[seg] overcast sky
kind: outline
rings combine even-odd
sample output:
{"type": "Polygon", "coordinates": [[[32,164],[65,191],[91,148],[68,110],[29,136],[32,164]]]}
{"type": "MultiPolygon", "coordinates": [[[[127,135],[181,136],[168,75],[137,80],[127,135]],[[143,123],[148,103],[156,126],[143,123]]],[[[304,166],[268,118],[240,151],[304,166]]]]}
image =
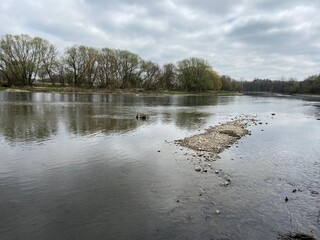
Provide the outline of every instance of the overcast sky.
{"type": "Polygon", "coordinates": [[[59,51],[63,52],[64,48],[73,44],[124,49],[131,51],[146,59],[151,60],[159,64],[172,63],[187,57],[200,57],[206,59],[219,74],[225,74],[237,79],[251,80],[255,78],[265,78],[276,79],[292,77],[301,80],[308,76],[320,73],[320,0],[161,0],[157,1],[143,0],[134,1],[126,0],[110,0],[106,1],[98,0],[1,0],[0,9],[0,34],[26,34],[45,38],[58,47],[59,51]]]}

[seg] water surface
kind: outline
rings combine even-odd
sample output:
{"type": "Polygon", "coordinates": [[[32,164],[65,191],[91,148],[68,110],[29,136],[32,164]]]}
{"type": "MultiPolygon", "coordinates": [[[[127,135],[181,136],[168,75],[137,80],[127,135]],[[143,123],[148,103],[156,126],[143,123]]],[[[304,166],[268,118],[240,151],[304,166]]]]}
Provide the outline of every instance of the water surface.
{"type": "Polygon", "coordinates": [[[157,96],[60,94],[32,93],[11,93],[1,92],[0,100],[0,239],[277,239],[278,235],[294,230],[320,237],[320,165],[320,104],[317,100],[292,99],[288,97],[230,96],[157,96]],[[252,135],[241,139],[239,144],[233,146],[221,154],[221,159],[212,163],[212,170],[207,173],[198,173],[194,171],[197,161],[191,157],[192,151],[176,146],[172,141],[204,131],[208,127],[244,114],[255,115],[262,121],[262,125],[250,127],[252,135]],[[151,115],[148,121],[139,121],[134,118],[138,111],[151,115]],[[223,173],[231,178],[230,187],[223,186],[223,173]],[[221,175],[213,173],[216,169],[223,171],[221,175]],[[214,212],[219,209],[220,216],[214,212]],[[290,200],[285,202],[285,196],[290,200]]]}

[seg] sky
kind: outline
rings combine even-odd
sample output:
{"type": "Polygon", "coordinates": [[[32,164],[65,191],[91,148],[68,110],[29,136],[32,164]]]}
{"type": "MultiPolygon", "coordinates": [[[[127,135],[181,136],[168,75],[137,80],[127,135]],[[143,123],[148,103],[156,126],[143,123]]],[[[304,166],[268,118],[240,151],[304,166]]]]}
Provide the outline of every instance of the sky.
{"type": "Polygon", "coordinates": [[[174,63],[185,58],[196,57],[206,59],[211,66],[221,75],[228,75],[237,80],[252,80],[256,78],[266,78],[274,80],[292,78],[303,81],[306,77],[320,73],[320,0],[153,0],[140,0],[136,1],[120,0],[1,0],[0,9],[0,35],[11,34],[25,34],[45,38],[55,45],[62,54],[65,48],[74,45],[85,45],[100,48],[107,47],[128,50],[137,54],[144,59],[153,61],[159,64],[174,63]]]}

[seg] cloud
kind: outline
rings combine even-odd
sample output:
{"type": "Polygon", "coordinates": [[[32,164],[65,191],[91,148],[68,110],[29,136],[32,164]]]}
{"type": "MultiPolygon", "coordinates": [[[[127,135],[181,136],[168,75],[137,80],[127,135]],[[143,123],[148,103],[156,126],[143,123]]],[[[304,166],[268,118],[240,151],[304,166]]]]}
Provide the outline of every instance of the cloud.
{"type": "Polygon", "coordinates": [[[319,0],[241,0],[237,1],[229,0],[220,1],[216,0],[203,0],[197,1],[187,0],[139,1],[119,0],[104,1],[100,0],[42,0],[32,0],[28,1],[18,0],[3,0],[0,6],[0,34],[8,33],[17,34],[24,33],[34,36],[44,37],[57,46],[62,53],[65,47],[75,44],[81,44],[93,46],[126,49],[138,54],[143,58],[152,60],[160,64],[177,61],[187,57],[201,57],[207,59],[212,66],[221,74],[227,74],[236,79],[244,78],[250,80],[256,77],[276,79],[293,77],[302,80],[309,75],[318,74],[320,46],[318,42],[320,35],[320,23],[317,11],[320,7],[319,0]]]}

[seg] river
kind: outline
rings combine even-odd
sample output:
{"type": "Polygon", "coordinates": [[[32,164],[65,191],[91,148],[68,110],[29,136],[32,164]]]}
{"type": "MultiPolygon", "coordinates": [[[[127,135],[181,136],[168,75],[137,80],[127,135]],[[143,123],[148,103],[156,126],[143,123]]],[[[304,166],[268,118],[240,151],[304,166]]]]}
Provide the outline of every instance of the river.
{"type": "Polygon", "coordinates": [[[320,101],[315,99],[295,99],[290,97],[236,96],[166,96],[59,94],[37,93],[16,93],[0,92],[0,240],[21,239],[27,240],[66,239],[277,239],[280,234],[299,231],[320,238],[320,120],[320,101]],[[212,163],[212,169],[207,174],[194,171],[197,161],[191,158],[193,151],[174,145],[174,140],[202,132],[207,128],[242,115],[254,115],[264,124],[248,127],[252,134],[247,136],[220,154],[220,159],[212,163]],[[150,117],[147,121],[137,120],[134,115],[139,112],[147,113],[150,117]],[[222,172],[232,180],[229,186],[223,184],[222,172]],[[214,174],[215,169],[222,174],[214,174]]]}

